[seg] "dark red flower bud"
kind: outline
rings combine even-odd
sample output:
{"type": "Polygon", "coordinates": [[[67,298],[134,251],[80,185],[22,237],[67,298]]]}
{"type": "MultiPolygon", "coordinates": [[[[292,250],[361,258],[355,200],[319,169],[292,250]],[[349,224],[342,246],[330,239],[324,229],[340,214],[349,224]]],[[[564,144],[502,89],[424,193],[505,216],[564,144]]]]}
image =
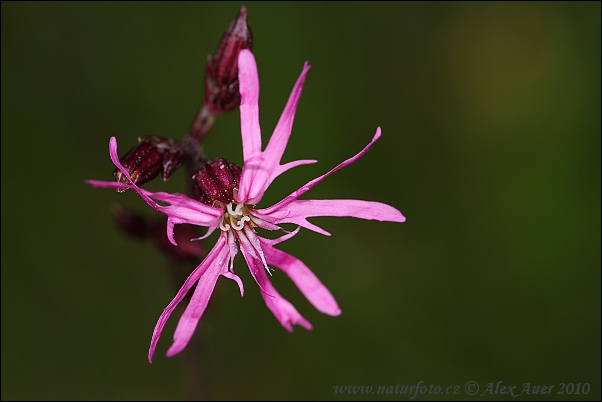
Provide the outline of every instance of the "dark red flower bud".
{"type": "Polygon", "coordinates": [[[145,238],[151,233],[151,229],[146,219],[142,215],[131,213],[124,208],[119,204],[113,205],[112,212],[114,217],[121,228],[131,235],[138,238],[145,238]]]}
{"type": "MultiPolygon", "coordinates": [[[[163,167],[163,155],[160,149],[161,144],[168,143],[171,145],[171,141],[167,139],[156,137],[139,137],[139,144],[128,151],[120,160],[121,164],[126,168],[132,179],[135,184],[141,185],[151,180],[157,176],[163,167]]],[[[117,182],[129,184],[128,180],[119,169],[116,168],[113,173],[117,182]]]]}
{"type": "Polygon", "coordinates": [[[205,73],[205,105],[211,113],[215,115],[231,111],[240,105],[240,99],[238,79],[238,58],[239,52],[243,49],[252,49],[252,33],[249,25],[247,21],[247,12],[245,7],[243,6],[237,16],[228,29],[222,36],[218,49],[213,57],[208,56],[207,67],[205,73]]]}
{"type": "Polygon", "coordinates": [[[237,192],[241,174],[241,170],[237,165],[228,163],[224,158],[218,158],[213,162],[208,162],[203,165],[202,169],[193,175],[193,192],[197,200],[207,205],[221,207],[233,202],[237,192]]]}
{"type": "Polygon", "coordinates": [[[186,158],[184,150],[177,144],[170,147],[172,148],[167,148],[162,151],[163,155],[163,164],[162,177],[163,181],[167,181],[176,170],[182,166],[186,158]]]}
{"type": "MultiPolygon", "coordinates": [[[[139,144],[128,151],[120,160],[121,164],[127,169],[134,183],[140,185],[148,182],[153,179],[161,172],[164,182],[172,175],[174,171],[181,167],[185,159],[184,151],[176,144],[172,140],[160,137],[152,136],[144,136],[138,138],[139,144]]],[[[120,170],[116,168],[113,173],[117,182],[129,184],[130,183],[120,170]]]]}
{"type": "Polygon", "coordinates": [[[167,220],[163,218],[150,222],[142,215],[128,211],[122,205],[117,204],[112,207],[112,212],[119,226],[130,235],[139,239],[143,239],[147,238],[152,239],[163,252],[171,258],[179,261],[194,260],[198,260],[205,255],[205,251],[200,241],[191,241],[191,239],[195,239],[201,236],[196,226],[188,225],[176,225],[174,228],[174,237],[178,245],[176,246],[169,241],[166,234],[167,226],[167,220]]]}

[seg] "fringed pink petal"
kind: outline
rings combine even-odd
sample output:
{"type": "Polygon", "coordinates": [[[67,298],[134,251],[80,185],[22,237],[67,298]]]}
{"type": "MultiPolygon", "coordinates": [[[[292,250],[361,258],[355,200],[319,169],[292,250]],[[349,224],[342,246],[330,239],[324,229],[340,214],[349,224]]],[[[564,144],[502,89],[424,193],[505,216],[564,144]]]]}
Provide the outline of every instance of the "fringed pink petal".
{"type": "Polygon", "coordinates": [[[280,166],[281,159],[288,143],[292,129],[295,114],[301,94],[306,75],[310,67],[308,63],[306,62],[301,73],[294,86],[276,127],[265,150],[261,156],[261,163],[256,165],[257,170],[253,176],[253,180],[250,184],[248,194],[243,194],[248,202],[252,204],[259,203],[265,192],[274,179],[284,172],[296,166],[312,163],[316,162],[312,160],[303,160],[291,162],[284,165],[280,166]]]}
{"type": "Polygon", "coordinates": [[[261,152],[261,135],[259,119],[259,108],[258,103],[260,87],[256,62],[253,54],[249,49],[244,49],[240,51],[238,59],[239,68],[238,72],[239,84],[239,89],[241,96],[241,102],[240,106],[241,116],[241,131],[243,146],[244,161],[249,157],[261,152]]]}
{"type": "Polygon", "coordinates": [[[361,151],[353,157],[346,160],[325,174],[309,182],[283,199],[283,200],[269,208],[258,210],[256,211],[263,216],[268,216],[285,205],[295,200],[319,183],[328,176],[344,167],[353,163],[363,156],[380,137],[381,135],[381,129],[378,127],[374,136],[370,143],[361,151]]]}
{"type": "MultiPolygon", "coordinates": [[[[206,298],[208,300],[215,284],[210,285],[211,281],[216,281],[215,270],[219,273],[219,269],[224,264],[228,254],[228,250],[226,246],[226,237],[221,235],[216,244],[200,265],[192,272],[174,298],[164,310],[159,319],[154,329],[148,354],[149,362],[152,363],[153,356],[158,342],[164,327],[171,314],[177,306],[184,298],[193,285],[198,282],[208,272],[208,277],[203,279],[203,285],[200,287],[207,292],[206,298]]],[[[198,295],[195,303],[197,314],[201,309],[204,298],[200,295],[198,295]]],[[[188,334],[183,328],[182,336],[178,338],[180,345],[188,334]]],[[[201,313],[205,310],[203,306],[201,313]]]]}
{"type": "Polygon", "coordinates": [[[268,239],[262,238],[262,240],[267,242],[272,246],[273,246],[280,243],[290,239],[298,233],[300,229],[300,226],[296,226],[298,227],[293,231],[286,234],[278,238],[272,239],[268,239]]]}
{"type": "Polygon", "coordinates": [[[239,287],[239,292],[240,290],[241,297],[244,296],[244,286],[241,280],[237,275],[233,273],[228,271],[223,271],[222,274],[223,276],[236,282],[239,287]]]}
{"type": "Polygon", "coordinates": [[[336,301],[330,292],[307,266],[301,261],[295,257],[281,250],[272,247],[273,240],[260,238],[263,250],[268,264],[272,265],[286,273],[293,282],[316,309],[321,312],[333,316],[340,315],[341,311],[336,301]]]}
{"type": "MultiPolygon", "coordinates": [[[[261,132],[259,120],[259,110],[258,101],[260,88],[256,62],[253,53],[246,49],[240,51],[238,59],[238,66],[239,88],[241,96],[240,110],[242,143],[243,147],[243,177],[253,175],[252,160],[260,158],[262,145],[261,132]],[[251,169],[251,172],[244,172],[251,169]]],[[[249,189],[247,185],[252,181],[252,177],[248,177],[243,182],[242,178],[239,188],[239,194],[242,192],[246,193],[249,189]]]]}
{"type": "Polygon", "coordinates": [[[252,275],[256,280],[262,291],[261,294],[267,306],[272,312],[284,328],[291,332],[293,331],[293,324],[302,326],[308,330],[312,329],[311,324],[296,310],[294,306],[280,295],[276,290],[271,283],[261,260],[253,258],[245,249],[241,247],[241,251],[248,265],[252,275]]]}
{"type": "Polygon", "coordinates": [[[362,219],[395,222],[404,222],[405,218],[398,210],[386,204],[376,202],[357,200],[294,200],[286,204],[282,205],[279,209],[272,210],[270,215],[262,218],[274,224],[289,223],[293,223],[322,234],[329,234],[322,229],[307,221],[307,218],[324,216],[343,217],[353,217],[362,219]]]}
{"type": "MultiPolygon", "coordinates": [[[[310,67],[306,61],[301,73],[294,86],[276,127],[264,152],[261,152],[261,136],[251,136],[243,131],[243,146],[244,164],[237,201],[238,203],[245,202],[257,205],[268,187],[275,178],[290,168],[304,164],[315,163],[315,161],[306,160],[291,162],[280,167],[281,159],[291,134],[295,113],[301,94],[306,75],[310,67]]],[[[255,62],[250,63],[250,56],[239,54],[239,73],[245,69],[244,76],[251,76],[253,71],[257,72],[255,62]]],[[[241,126],[251,125],[255,115],[246,111],[244,115],[241,101],[241,126]],[[248,122],[242,119],[250,119],[248,122]]]]}
{"type": "Polygon", "coordinates": [[[131,188],[131,185],[112,181],[107,181],[89,180],[85,180],[84,182],[94,187],[101,188],[114,188],[122,190],[125,190],[131,188]]]}
{"type": "Polygon", "coordinates": [[[284,109],[276,126],[264,153],[267,160],[280,162],[289,140],[294,120],[295,114],[302,91],[306,76],[311,66],[306,61],[303,68],[303,69],[294,86],[284,109]]]}
{"type": "MultiPolygon", "coordinates": [[[[190,302],[181,317],[174,333],[174,342],[166,353],[166,356],[171,357],[179,353],[186,347],[192,336],[209,302],[218,278],[223,271],[225,264],[217,262],[209,266],[205,273],[201,277],[198,282],[190,302]]],[[[225,248],[222,252],[224,255],[225,248]]]]}

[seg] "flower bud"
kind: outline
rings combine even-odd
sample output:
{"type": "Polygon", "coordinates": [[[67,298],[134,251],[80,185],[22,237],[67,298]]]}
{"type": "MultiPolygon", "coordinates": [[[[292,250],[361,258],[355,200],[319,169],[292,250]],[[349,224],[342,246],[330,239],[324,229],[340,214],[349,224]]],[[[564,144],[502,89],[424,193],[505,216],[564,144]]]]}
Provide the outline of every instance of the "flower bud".
{"type": "Polygon", "coordinates": [[[129,234],[137,238],[145,238],[151,233],[151,229],[146,219],[141,215],[130,212],[119,204],[115,204],[112,208],[112,212],[115,219],[119,226],[129,234]]]}
{"type": "Polygon", "coordinates": [[[243,6],[237,16],[228,29],[222,36],[218,49],[213,57],[208,56],[207,67],[205,73],[205,105],[213,115],[224,113],[231,111],[240,105],[240,97],[238,79],[238,56],[241,49],[252,49],[252,33],[247,21],[247,12],[245,7],[243,6]]]}
{"type": "Polygon", "coordinates": [[[190,241],[201,236],[196,226],[183,224],[174,226],[174,237],[178,245],[176,246],[169,241],[166,234],[167,226],[167,220],[162,217],[158,220],[149,221],[142,215],[135,213],[129,211],[119,204],[115,204],[112,209],[113,215],[120,228],[133,237],[140,239],[151,239],[168,256],[173,259],[178,261],[197,260],[205,255],[205,251],[200,241],[190,241]]]}
{"type": "Polygon", "coordinates": [[[168,148],[162,150],[163,155],[163,159],[162,161],[163,165],[162,176],[163,181],[167,181],[176,170],[182,166],[186,158],[185,151],[178,145],[180,144],[176,144],[168,148]]]}
{"type": "Polygon", "coordinates": [[[241,174],[241,170],[237,165],[228,163],[224,158],[218,158],[213,162],[208,162],[203,165],[202,169],[193,175],[193,192],[197,200],[207,205],[218,207],[226,205],[234,201],[237,192],[241,174]]]}
{"type": "MultiPolygon", "coordinates": [[[[161,172],[164,182],[172,175],[174,171],[181,167],[185,159],[184,151],[170,139],[153,136],[138,137],[139,144],[128,151],[120,160],[121,164],[127,169],[134,183],[140,185],[148,182],[153,179],[161,172]]],[[[113,173],[116,181],[122,183],[129,184],[128,180],[119,169],[116,168],[113,173]]]]}
{"type": "MultiPolygon", "coordinates": [[[[135,184],[141,185],[151,180],[157,176],[162,168],[163,155],[159,148],[162,143],[171,142],[169,140],[157,137],[139,137],[139,145],[130,149],[120,160],[121,164],[125,167],[135,184]]],[[[129,184],[128,180],[122,172],[116,168],[113,173],[116,181],[122,183],[129,184]]]]}

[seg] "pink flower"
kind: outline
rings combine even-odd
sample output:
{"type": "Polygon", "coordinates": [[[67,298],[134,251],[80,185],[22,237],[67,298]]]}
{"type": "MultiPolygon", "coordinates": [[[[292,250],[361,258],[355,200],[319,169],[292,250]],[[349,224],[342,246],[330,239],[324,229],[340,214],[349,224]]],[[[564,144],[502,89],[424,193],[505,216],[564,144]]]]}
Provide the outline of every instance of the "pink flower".
{"type": "MultiPolygon", "coordinates": [[[[262,151],[261,134],[258,114],[259,81],[254,57],[250,50],[242,50],[238,59],[241,102],[240,107],[244,165],[241,173],[231,174],[233,187],[227,205],[221,201],[208,205],[182,194],[172,194],[143,190],[133,183],[127,171],[119,161],[116,139],[111,137],[109,149],[112,161],[131,184],[87,180],[92,186],[125,189],[132,188],[151,206],[168,217],[167,236],[176,245],[173,235],[174,225],[184,223],[208,227],[206,237],[219,227],[221,232],[216,244],[199,266],[192,272],[175,297],[162,313],[154,330],[148,356],[151,363],[159,337],[170,315],[192,287],[197,284],[195,291],[176,328],[174,342],[167,352],[167,356],[173,356],[185,348],[206,308],[218,278],[222,275],[237,282],[242,296],[243,285],[239,277],[234,274],[233,261],[239,247],[250,269],[251,274],[262,290],[261,294],[267,306],[286,329],[292,331],[294,323],[309,330],[313,327],[291,304],[278,293],[269,280],[270,266],[280,269],[288,276],[318,311],[333,316],[339,315],[341,311],[333,296],[305,264],[295,257],[273,246],[294,236],[303,227],[325,235],[331,235],[313,223],[308,222],[307,218],[323,216],[346,216],[383,221],[404,222],[405,218],[397,209],[382,203],[358,200],[299,200],[300,197],[332,173],[354,162],[366,153],[381,135],[379,127],[370,143],[358,154],[343,162],[327,173],[309,182],[273,206],[262,209],[256,208],[268,187],[276,177],[295,166],[317,162],[313,160],[302,160],[281,164],[281,159],[290,136],[295,113],[309,65],[305,64],[266,148],[262,151]],[[270,230],[283,229],[277,226],[284,223],[298,224],[297,229],[275,240],[265,239],[257,234],[255,227],[270,230]],[[169,204],[159,205],[156,200],[169,204]]],[[[213,169],[231,169],[222,159],[211,164],[213,169]]]]}

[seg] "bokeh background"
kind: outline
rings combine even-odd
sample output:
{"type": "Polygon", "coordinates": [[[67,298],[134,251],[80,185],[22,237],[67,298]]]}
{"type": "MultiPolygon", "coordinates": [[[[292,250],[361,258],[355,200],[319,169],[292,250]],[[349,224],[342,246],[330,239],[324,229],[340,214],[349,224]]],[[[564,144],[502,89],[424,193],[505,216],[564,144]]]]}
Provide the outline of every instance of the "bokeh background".
{"type": "MultiPolygon", "coordinates": [[[[272,282],[314,326],[313,332],[297,327],[292,335],[282,328],[266,307],[240,255],[235,265],[247,288],[242,299],[234,282],[221,278],[195,344],[176,357],[165,358],[180,310],[169,323],[152,366],[146,359],[151,333],[160,313],[176,292],[170,271],[177,268],[150,242],[138,241],[118,230],[109,210],[117,202],[153,217],[159,216],[133,194],[90,188],[84,179],[112,179],[107,140],[115,135],[124,153],[141,134],[183,138],[202,100],[205,61],[240,8],[241,3],[1,3],[2,307],[2,399],[409,399],[408,395],[337,395],[334,386],[435,384],[461,386],[461,395],[419,395],[417,399],[461,399],[467,382],[476,380],[484,391],[487,383],[554,385],[552,396],[522,395],[519,399],[600,399],[600,102],[600,3],[247,3],[261,82],[260,106],[264,140],[268,139],[305,60],[312,63],[284,161],[313,158],[320,162],[293,170],[274,182],[262,205],[267,206],[361,150],[380,124],[384,136],[363,159],[333,175],[309,193],[306,198],[355,198],[387,202],[405,213],[406,224],[323,217],[313,221],[332,233],[330,238],[305,230],[279,247],[301,258],[333,292],[344,313],[335,319],[317,312],[283,274],[276,273],[272,282]],[[591,384],[588,395],[557,395],[562,383],[591,384]]],[[[242,163],[238,111],[219,117],[204,147],[207,155],[242,163]]],[[[150,190],[184,191],[182,171],[167,183],[149,182],[150,190]]],[[[484,394],[479,399],[508,397],[484,394]]]]}

